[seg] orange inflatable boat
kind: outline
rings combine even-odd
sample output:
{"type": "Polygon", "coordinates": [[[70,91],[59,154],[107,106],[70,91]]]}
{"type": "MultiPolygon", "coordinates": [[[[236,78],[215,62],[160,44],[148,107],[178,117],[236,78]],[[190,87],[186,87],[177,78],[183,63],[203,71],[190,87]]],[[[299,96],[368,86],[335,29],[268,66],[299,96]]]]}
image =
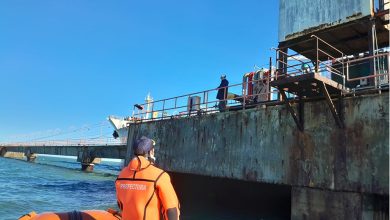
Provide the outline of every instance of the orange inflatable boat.
{"type": "Polygon", "coordinates": [[[29,213],[20,217],[19,220],[116,220],[121,219],[120,215],[117,211],[110,209],[106,211],[100,210],[86,210],[82,211],[64,212],[46,212],[39,214],[32,212],[29,213]]]}

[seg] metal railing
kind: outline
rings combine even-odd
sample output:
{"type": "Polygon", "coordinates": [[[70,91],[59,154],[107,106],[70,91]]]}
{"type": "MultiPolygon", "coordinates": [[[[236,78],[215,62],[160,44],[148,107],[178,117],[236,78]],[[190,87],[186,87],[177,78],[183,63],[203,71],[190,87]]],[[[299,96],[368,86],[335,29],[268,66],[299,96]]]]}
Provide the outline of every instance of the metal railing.
{"type": "MultiPolygon", "coordinates": [[[[348,60],[346,63],[346,82],[353,82],[372,79],[374,81],[373,86],[378,88],[389,85],[389,81],[390,67],[389,62],[390,52],[385,52],[383,53],[379,53],[375,55],[364,57],[348,60]],[[361,69],[360,74],[361,76],[355,77],[351,76],[350,72],[351,68],[357,68],[361,69]],[[374,66],[374,70],[368,70],[364,71],[365,67],[369,67],[370,63],[374,62],[378,64],[374,66]]],[[[367,86],[370,86],[367,81],[366,80],[367,86]]]]}
{"type": "Polygon", "coordinates": [[[374,55],[361,58],[351,55],[349,56],[315,35],[312,35],[310,39],[289,46],[296,46],[300,44],[307,43],[314,40],[315,45],[313,49],[307,50],[300,53],[289,54],[288,52],[282,51],[287,48],[273,48],[276,52],[276,62],[278,67],[276,70],[275,79],[289,77],[314,72],[332,80],[340,82],[344,89],[348,89],[349,82],[368,79],[374,79],[375,83],[374,87],[380,87],[389,83],[389,53],[387,52],[380,53],[378,52],[374,55]],[[365,76],[351,77],[351,68],[360,65],[362,69],[366,68],[371,62],[374,69],[369,72],[359,74],[365,76]],[[308,52],[315,53],[315,60],[312,61],[307,58],[303,60],[298,58],[301,54],[310,53],[308,52]],[[309,68],[307,71],[303,69],[303,65],[307,65],[309,68]],[[330,55],[332,54],[337,54],[338,56],[330,55]],[[377,63],[381,60],[382,64],[377,63]]]}
{"type": "Polygon", "coordinates": [[[325,41],[315,35],[311,35],[311,38],[300,42],[293,45],[289,45],[289,47],[296,46],[300,44],[307,44],[311,42],[315,43],[315,48],[314,48],[298,53],[291,54],[290,53],[282,51],[287,48],[273,48],[276,53],[276,64],[280,67],[276,69],[276,79],[280,78],[300,75],[308,73],[314,72],[328,78],[330,78],[331,73],[341,77],[342,81],[343,87],[345,87],[345,61],[349,59],[344,53],[325,41]],[[302,55],[310,52],[315,53],[315,61],[310,60],[302,55]],[[343,67],[340,69],[335,68],[335,65],[339,65],[343,67]],[[337,54],[340,56],[333,56],[330,54],[337,54]],[[298,58],[296,57],[304,57],[302,58],[298,58]]]}
{"type": "Polygon", "coordinates": [[[308,60],[308,61],[296,58],[302,54],[297,53],[293,54],[289,54],[283,51],[282,48],[272,48],[285,59],[276,58],[276,63],[281,64],[282,68],[274,69],[270,68],[270,74],[258,80],[252,80],[253,85],[262,81],[264,86],[270,88],[265,92],[248,94],[248,89],[247,82],[238,83],[222,88],[217,88],[196,92],[174,97],[141,104],[136,106],[146,106],[149,104],[151,108],[133,113],[130,122],[141,122],[166,119],[171,118],[179,118],[204,114],[211,114],[220,111],[217,106],[219,102],[227,102],[230,109],[234,108],[241,109],[266,102],[279,100],[277,90],[269,87],[269,83],[282,77],[290,77],[314,72],[335,81],[338,80],[342,85],[344,94],[348,91],[345,83],[364,79],[377,78],[383,77],[380,81],[379,85],[389,84],[389,66],[387,63],[387,68],[378,69],[373,73],[367,73],[367,76],[355,78],[350,75],[351,66],[356,66],[358,62],[374,60],[380,57],[387,57],[388,62],[389,53],[366,57],[359,59],[354,59],[354,56],[348,56],[344,53],[318,37],[312,34],[311,38],[303,42],[314,41],[316,47],[307,51],[315,52],[315,61],[308,60]],[[228,96],[224,99],[220,100],[211,98],[216,96],[218,89],[224,89],[225,93],[228,92],[228,96]],[[268,97],[259,102],[255,102],[254,98],[259,96],[268,97]],[[309,71],[302,68],[303,64],[309,64],[309,71]],[[190,103],[192,97],[197,97],[198,102],[190,103]],[[338,57],[330,55],[338,53],[338,57]],[[152,117],[145,117],[148,115],[152,117]]]}
{"type": "MultiPolygon", "coordinates": [[[[210,89],[198,92],[191,93],[170,98],[168,98],[141,104],[137,104],[134,106],[142,106],[143,109],[133,113],[132,117],[130,117],[131,122],[141,122],[167,119],[174,118],[181,118],[191,116],[216,113],[220,111],[218,107],[219,102],[227,102],[227,108],[240,108],[244,109],[255,104],[258,104],[262,102],[276,100],[273,95],[277,91],[272,91],[256,93],[254,92],[248,96],[247,91],[247,86],[243,85],[248,82],[242,82],[225,87],[210,89]],[[227,94],[225,99],[219,100],[215,98],[217,93],[220,89],[224,90],[224,94],[227,94]],[[262,97],[260,102],[255,100],[256,97],[262,97]],[[198,102],[190,103],[190,100],[198,100],[198,102]],[[149,111],[144,108],[149,105],[150,107],[149,111]],[[152,117],[145,117],[149,115],[152,117]]],[[[258,83],[264,86],[269,86],[269,82],[275,77],[271,74],[270,75],[257,80],[253,80],[249,82],[255,84],[258,83]]]]}

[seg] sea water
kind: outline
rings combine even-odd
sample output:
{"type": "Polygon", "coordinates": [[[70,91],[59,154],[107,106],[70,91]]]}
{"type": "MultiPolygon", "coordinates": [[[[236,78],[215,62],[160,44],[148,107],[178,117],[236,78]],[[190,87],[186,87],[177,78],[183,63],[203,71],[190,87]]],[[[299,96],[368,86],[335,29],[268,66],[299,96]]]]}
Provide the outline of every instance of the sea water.
{"type": "Polygon", "coordinates": [[[14,220],[25,214],[34,211],[38,213],[51,211],[62,212],[66,211],[96,209],[105,210],[108,208],[113,208],[117,209],[115,191],[115,179],[121,168],[121,162],[104,161],[100,164],[96,164],[93,172],[89,173],[81,171],[80,166],[75,157],[62,157],[62,158],[39,155],[34,163],[30,163],[25,161],[5,158],[0,158],[0,220],[14,220]]]}
{"type": "MultiPolygon", "coordinates": [[[[118,210],[116,202],[115,187],[114,182],[122,167],[123,162],[103,160],[101,164],[96,164],[93,172],[81,172],[81,165],[77,162],[75,157],[59,157],[39,155],[34,163],[0,157],[0,220],[14,220],[32,211],[39,213],[46,212],[65,212],[77,210],[89,210],[93,209],[104,210],[111,208],[118,210]]],[[[244,220],[248,219],[265,220],[289,219],[290,213],[290,191],[280,186],[264,185],[248,182],[194,175],[174,173],[170,173],[172,182],[178,195],[181,205],[181,219],[188,220],[233,220],[237,219],[244,220]]]]}

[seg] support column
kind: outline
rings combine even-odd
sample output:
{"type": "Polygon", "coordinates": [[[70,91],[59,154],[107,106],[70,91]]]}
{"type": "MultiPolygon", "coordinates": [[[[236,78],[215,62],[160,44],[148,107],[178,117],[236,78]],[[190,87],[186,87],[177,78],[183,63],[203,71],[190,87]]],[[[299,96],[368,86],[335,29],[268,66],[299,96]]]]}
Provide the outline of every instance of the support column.
{"type": "Polygon", "coordinates": [[[34,162],[36,158],[36,154],[34,154],[30,148],[26,148],[25,155],[28,162],[34,162]]]}
{"type": "Polygon", "coordinates": [[[285,47],[285,44],[281,43],[279,43],[278,48],[280,48],[278,52],[277,64],[278,68],[277,66],[279,72],[278,75],[284,75],[281,77],[278,76],[277,79],[281,79],[286,77],[285,74],[287,74],[287,58],[286,54],[288,53],[288,48],[285,47]]]}
{"type": "MultiPolygon", "coordinates": [[[[285,78],[286,77],[285,74],[287,74],[287,57],[288,56],[284,55],[288,53],[288,48],[285,48],[285,44],[281,43],[279,43],[278,48],[282,48],[277,52],[277,69],[278,69],[277,73],[276,80],[285,78]],[[280,76],[281,75],[283,76],[280,76]]],[[[278,93],[278,100],[282,101],[282,98],[280,93],[278,93]]]]}
{"type": "Polygon", "coordinates": [[[93,163],[83,162],[81,164],[81,170],[84,171],[88,172],[92,172],[94,168],[94,164],[93,163]]]}
{"type": "Polygon", "coordinates": [[[93,171],[95,163],[99,163],[100,162],[100,158],[97,158],[96,152],[92,151],[89,150],[88,147],[83,147],[83,149],[78,152],[78,154],[77,161],[81,163],[81,167],[82,171],[91,172],[93,171]]]}
{"type": "MultiPolygon", "coordinates": [[[[282,99],[284,102],[288,111],[289,111],[295,122],[299,130],[303,132],[304,131],[303,122],[303,116],[297,116],[297,115],[292,106],[289,100],[288,100],[284,90],[283,89],[279,89],[279,93],[281,94],[282,99]]],[[[303,100],[300,100],[299,105],[299,112],[302,113],[303,113],[303,104],[301,101],[303,100]]]]}
{"type": "MultiPolygon", "coordinates": [[[[372,18],[371,22],[371,26],[368,32],[369,57],[375,55],[375,49],[377,49],[375,45],[375,18],[372,18]]],[[[369,60],[370,74],[371,75],[375,74],[376,68],[375,58],[369,60]]],[[[369,78],[368,81],[368,85],[373,86],[377,86],[377,79],[375,78],[369,78]]]]}
{"type": "Polygon", "coordinates": [[[7,152],[7,148],[5,147],[0,147],[0,155],[1,157],[5,157],[5,156],[7,152]]]}

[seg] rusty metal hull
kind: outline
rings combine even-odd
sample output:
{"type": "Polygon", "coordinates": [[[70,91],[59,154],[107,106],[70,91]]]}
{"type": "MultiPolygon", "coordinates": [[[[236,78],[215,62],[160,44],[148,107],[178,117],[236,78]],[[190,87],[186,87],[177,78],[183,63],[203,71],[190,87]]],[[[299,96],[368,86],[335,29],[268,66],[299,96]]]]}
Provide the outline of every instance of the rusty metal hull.
{"type": "Polygon", "coordinates": [[[130,125],[129,133],[128,154],[127,161],[131,156],[131,144],[133,139],[145,135],[157,139],[157,155],[159,165],[168,170],[183,173],[188,173],[237,179],[244,180],[330,190],[353,192],[362,192],[388,195],[389,187],[389,100],[388,91],[381,94],[369,95],[344,99],[344,129],[338,128],[324,100],[306,103],[304,112],[305,124],[304,132],[299,131],[291,117],[284,106],[275,106],[187,118],[159,121],[130,125]]]}

